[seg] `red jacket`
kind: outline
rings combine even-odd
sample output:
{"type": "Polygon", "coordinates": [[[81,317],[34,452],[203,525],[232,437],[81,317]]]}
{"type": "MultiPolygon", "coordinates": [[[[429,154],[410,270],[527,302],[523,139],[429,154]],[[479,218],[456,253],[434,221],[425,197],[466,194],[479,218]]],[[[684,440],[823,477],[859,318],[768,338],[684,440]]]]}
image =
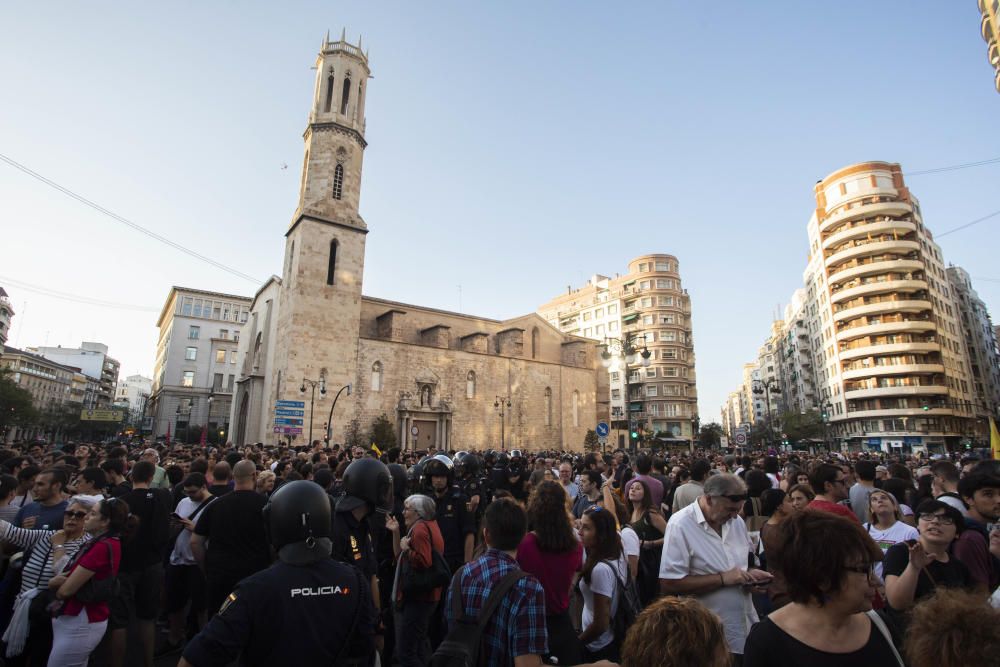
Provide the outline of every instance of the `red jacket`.
{"type": "MultiPolygon", "coordinates": [[[[407,558],[413,570],[425,570],[431,567],[433,562],[432,549],[443,554],[444,541],[436,520],[419,520],[411,529],[409,547],[406,552],[401,553],[400,558],[407,558]]],[[[442,588],[437,588],[429,593],[415,596],[414,601],[427,601],[436,602],[441,599],[442,588]]],[[[402,581],[397,591],[397,600],[403,600],[402,581]]]]}

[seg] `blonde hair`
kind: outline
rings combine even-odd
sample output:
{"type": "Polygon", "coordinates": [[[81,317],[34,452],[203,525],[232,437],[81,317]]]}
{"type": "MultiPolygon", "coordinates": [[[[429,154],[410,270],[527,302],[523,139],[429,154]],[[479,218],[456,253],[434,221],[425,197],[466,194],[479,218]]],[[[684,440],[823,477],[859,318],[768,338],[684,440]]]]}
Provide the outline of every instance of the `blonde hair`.
{"type": "Polygon", "coordinates": [[[901,521],[903,518],[902,512],[898,501],[892,493],[881,489],[875,489],[869,494],[868,503],[868,513],[870,525],[877,523],[878,519],[875,513],[871,508],[872,498],[878,493],[886,495],[889,499],[894,509],[894,516],[897,521],[901,521]]]}
{"type": "Polygon", "coordinates": [[[731,658],[723,627],[718,617],[694,598],[667,596],[654,601],[641,613],[628,631],[621,652],[621,667],[687,667],[695,665],[699,667],[729,667],[731,658]]]}

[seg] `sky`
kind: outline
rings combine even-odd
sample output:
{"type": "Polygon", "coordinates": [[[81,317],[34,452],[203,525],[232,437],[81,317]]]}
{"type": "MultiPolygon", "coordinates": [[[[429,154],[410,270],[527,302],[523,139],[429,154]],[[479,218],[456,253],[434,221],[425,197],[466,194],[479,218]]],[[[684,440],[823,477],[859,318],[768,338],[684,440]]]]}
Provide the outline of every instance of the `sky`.
{"type": "MultiPolygon", "coordinates": [[[[840,167],[866,160],[900,162],[905,173],[1000,158],[999,105],[975,1],[703,2],[511,2],[426,1],[86,3],[53,1],[0,5],[0,155],[163,237],[261,281],[281,270],[285,232],[296,205],[315,56],[328,29],[335,39],[343,29],[371,52],[361,213],[368,225],[364,294],[500,319],[519,316],[594,275],[625,272],[629,259],[651,251],[674,254],[691,297],[700,412],[703,422],[717,419],[726,394],[740,384],[742,363],[754,359],[774,317],[802,283],[814,183],[840,167]]],[[[172,284],[250,296],[261,286],[150,238],[0,161],[0,280],[16,310],[8,346],[77,345],[84,340],[104,342],[122,365],[122,374],[152,375],[159,312],[172,284]]],[[[929,228],[938,235],[997,210],[999,163],[906,178],[929,228]]],[[[999,216],[939,238],[946,261],[966,268],[990,310],[1000,309],[999,216]]]]}

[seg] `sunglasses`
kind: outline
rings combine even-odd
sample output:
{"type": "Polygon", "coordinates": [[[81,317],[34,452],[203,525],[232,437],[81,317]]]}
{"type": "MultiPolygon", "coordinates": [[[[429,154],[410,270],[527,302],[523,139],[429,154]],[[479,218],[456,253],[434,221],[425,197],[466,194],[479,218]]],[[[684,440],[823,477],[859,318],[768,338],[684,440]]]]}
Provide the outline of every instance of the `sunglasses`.
{"type": "Polygon", "coordinates": [[[81,519],[85,518],[88,514],[88,512],[82,511],[65,511],[63,515],[67,518],[72,518],[81,519]]]}

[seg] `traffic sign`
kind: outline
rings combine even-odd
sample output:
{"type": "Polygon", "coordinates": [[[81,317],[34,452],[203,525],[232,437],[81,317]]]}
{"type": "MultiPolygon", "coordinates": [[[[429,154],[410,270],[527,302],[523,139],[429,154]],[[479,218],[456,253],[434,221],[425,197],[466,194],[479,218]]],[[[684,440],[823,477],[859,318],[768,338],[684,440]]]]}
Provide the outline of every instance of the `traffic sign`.
{"type": "Polygon", "coordinates": [[[278,417],[280,418],[275,418],[274,422],[276,425],[299,426],[303,424],[304,420],[300,418],[292,418],[278,417]]]}
{"type": "Polygon", "coordinates": [[[597,424],[596,429],[596,434],[601,438],[606,438],[610,431],[608,423],[602,421],[597,424]]]}
{"type": "Polygon", "coordinates": [[[274,404],[278,408],[305,408],[305,402],[303,401],[279,400],[274,404]]]}
{"type": "Polygon", "coordinates": [[[734,439],[737,446],[742,446],[746,445],[747,439],[746,434],[742,431],[737,431],[734,439]]]}
{"type": "Polygon", "coordinates": [[[300,427],[275,426],[273,429],[273,433],[294,434],[302,434],[303,429],[300,427]]]}
{"type": "Polygon", "coordinates": [[[294,416],[303,417],[305,411],[296,409],[276,409],[274,413],[278,416],[294,416]]]}

